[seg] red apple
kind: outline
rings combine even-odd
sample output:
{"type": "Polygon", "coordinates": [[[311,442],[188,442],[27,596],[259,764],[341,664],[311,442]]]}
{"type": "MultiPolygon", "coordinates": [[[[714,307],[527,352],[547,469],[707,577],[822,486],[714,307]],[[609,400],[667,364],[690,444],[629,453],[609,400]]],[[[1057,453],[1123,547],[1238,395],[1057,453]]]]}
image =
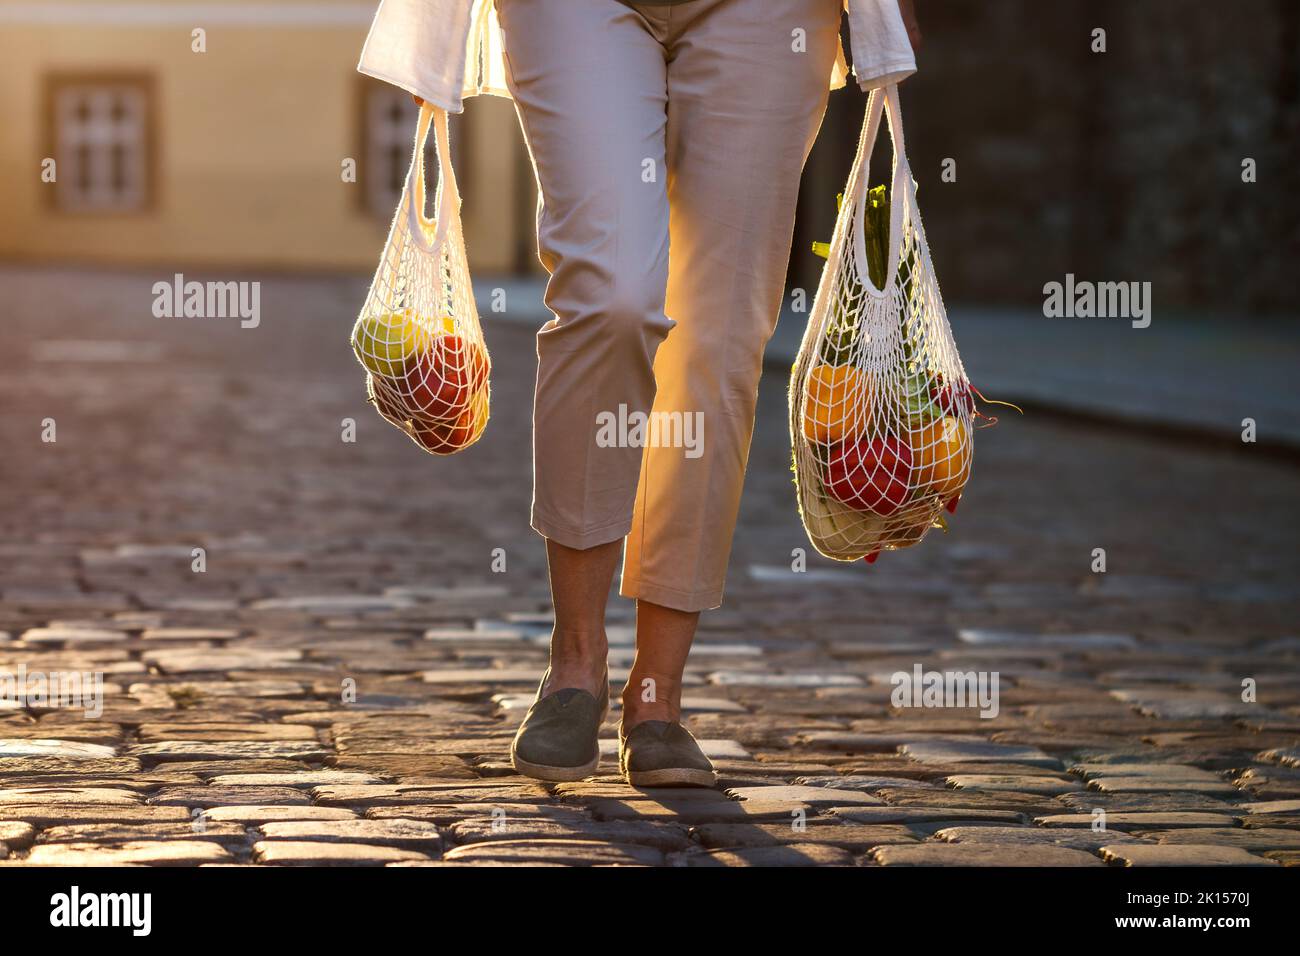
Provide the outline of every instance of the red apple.
{"type": "Polygon", "coordinates": [[[478,393],[488,376],[489,363],[486,351],[479,345],[467,341],[459,335],[444,333],[434,337],[428,350],[415,354],[407,364],[404,378],[413,411],[427,418],[450,418],[468,407],[473,396],[478,393]]]}
{"type": "Polygon", "coordinates": [[[423,427],[417,427],[413,436],[422,447],[435,454],[451,454],[465,447],[469,442],[473,430],[462,425],[459,418],[454,424],[438,423],[423,427]]]}
{"type": "Polygon", "coordinates": [[[452,454],[468,446],[474,439],[480,428],[480,417],[486,419],[487,409],[487,396],[485,391],[476,396],[471,405],[460,412],[453,423],[438,422],[428,425],[416,424],[414,435],[417,442],[428,451],[437,454],[452,454]]]}

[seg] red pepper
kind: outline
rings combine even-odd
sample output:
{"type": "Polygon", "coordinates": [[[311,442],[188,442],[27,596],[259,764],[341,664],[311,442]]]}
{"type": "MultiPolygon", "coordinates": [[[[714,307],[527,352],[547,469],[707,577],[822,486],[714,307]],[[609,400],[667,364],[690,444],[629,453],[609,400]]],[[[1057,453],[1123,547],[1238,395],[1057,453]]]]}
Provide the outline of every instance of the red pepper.
{"type": "Polygon", "coordinates": [[[952,384],[945,384],[941,373],[938,373],[930,389],[930,395],[932,400],[943,409],[945,414],[956,414],[959,405],[964,405],[969,413],[974,413],[976,408],[974,396],[969,383],[958,383],[955,388],[952,384]]]}
{"type": "Polygon", "coordinates": [[[896,437],[886,437],[846,442],[836,447],[826,468],[826,488],[833,497],[852,508],[885,517],[893,513],[907,501],[913,458],[910,446],[896,437]]]}

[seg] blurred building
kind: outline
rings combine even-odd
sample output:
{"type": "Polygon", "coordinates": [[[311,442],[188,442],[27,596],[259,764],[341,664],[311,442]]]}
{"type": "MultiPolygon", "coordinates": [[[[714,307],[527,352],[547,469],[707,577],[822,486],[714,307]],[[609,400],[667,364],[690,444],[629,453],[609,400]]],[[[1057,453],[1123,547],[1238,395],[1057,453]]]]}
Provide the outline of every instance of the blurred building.
{"type": "MultiPolygon", "coordinates": [[[[910,159],[937,268],[949,301],[1040,304],[1043,284],[1070,273],[1096,280],[1152,281],[1160,307],[1290,313],[1297,305],[1291,266],[1300,252],[1300,5],[1292,0],[1068,0],[917,0],[925,37],[919,73],[902,86],[910,159]],[[1257,169],[1257,182],[1242,181],[1246,159],[1257,169]],[[1106,31],[1106,51],[1093,50],[1097,29],[1106,31]],[[950,159],[956,179],[939,176],[950,159]]],[[[354,72],[376,0],[0,0],[0,176],[0,256],[26,260],[371,271],[407,167],[415,110],[407,95],[354,72]],[[45,159],[56,160],[57,181],[41,180],[45,159]],[[345,183],[341,168],[354,159],[357,181],[345,183]],[[202,30],[205,52],[195,52],[195,30],[202,30]]],[[[510,102],[479,96],[451,124],[471,265],[481,273],[537,273],[534,180],[510,102]]],[[[864,98],[853,88],[835,93],[804,177],[789,284],[812,290],[822,267],[808,245],[829,238],[861,124],[864,98]]],[[[888,142],[878,144],[871,182],[887,180],[888,142]]]]}
{"type": "MultiPolygon", "coordinates": [[[[409,163],[416,108],[406,93],[358,74],[354,68],[376,4],[373,0],[44,0],[37,2],[0,1],[0,110],[6,133],[0,140],[0,257],[32,260],[198,267],[373,269],[409,163]]],[[[488,271],[530,271],[537,267],[532,239],[535,185],[510,102],[485,96],[451,123],[468,243],[476,268],[488,271]]]]}

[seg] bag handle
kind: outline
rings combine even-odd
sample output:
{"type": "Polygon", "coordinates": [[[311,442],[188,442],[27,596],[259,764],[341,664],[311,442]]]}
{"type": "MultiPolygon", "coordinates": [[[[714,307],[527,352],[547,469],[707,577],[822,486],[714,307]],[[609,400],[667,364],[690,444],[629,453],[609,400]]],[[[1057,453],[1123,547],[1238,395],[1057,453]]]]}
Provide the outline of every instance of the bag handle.
{"type": "Polygon", "coordinates": [[[906,152],[897,84],[890,84],[871,92],[858,153],[853,209],[857,224],[853,238],[853,252],[860,279],[865,289],[877,298],[882,297],[897,273],[899,258],[899,244],[896,239],[901,234],[903,206],[901,199],[908,185],[911,174],[906,152]],[[883,113],[887,117],[893,148],[893,179],[890,191],[890,212],[889,255],[884,278],[884,287],[877,289],[870,278],[865,248],[863,227],[870,161],[883,113]]]}
{"type": "Polygon", "coordinates": [[[405,194],[410,235],[427,254],[438,250],[444,240],[452,217],[458,213],[461,201],[452,165],[449,144],[448,117],[446,110],[426,102],[421,107],[414,145],[414,153],[408,176],[405,194]],[[431,125],[434,131],[438,159],[439,179],[436,200],[436,219],[430,220],[426,215],[425,164],[424,160],[425,146],[431,125]]]}

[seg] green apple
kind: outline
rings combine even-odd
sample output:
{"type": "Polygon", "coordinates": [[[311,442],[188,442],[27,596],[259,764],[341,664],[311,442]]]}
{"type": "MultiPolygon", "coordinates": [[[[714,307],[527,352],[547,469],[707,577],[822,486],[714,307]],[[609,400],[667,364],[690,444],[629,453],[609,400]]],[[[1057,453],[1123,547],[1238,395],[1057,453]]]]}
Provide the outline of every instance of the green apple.
{"type": "Polygon", "coordinates": [[[418,325],[406,314],[390,313],[378,316],[365,316],[354,329],[352,344],[358,359],[372,374],[396,380],[404,374],[406,362],[416,350],[418,337],[418,325]]]}

